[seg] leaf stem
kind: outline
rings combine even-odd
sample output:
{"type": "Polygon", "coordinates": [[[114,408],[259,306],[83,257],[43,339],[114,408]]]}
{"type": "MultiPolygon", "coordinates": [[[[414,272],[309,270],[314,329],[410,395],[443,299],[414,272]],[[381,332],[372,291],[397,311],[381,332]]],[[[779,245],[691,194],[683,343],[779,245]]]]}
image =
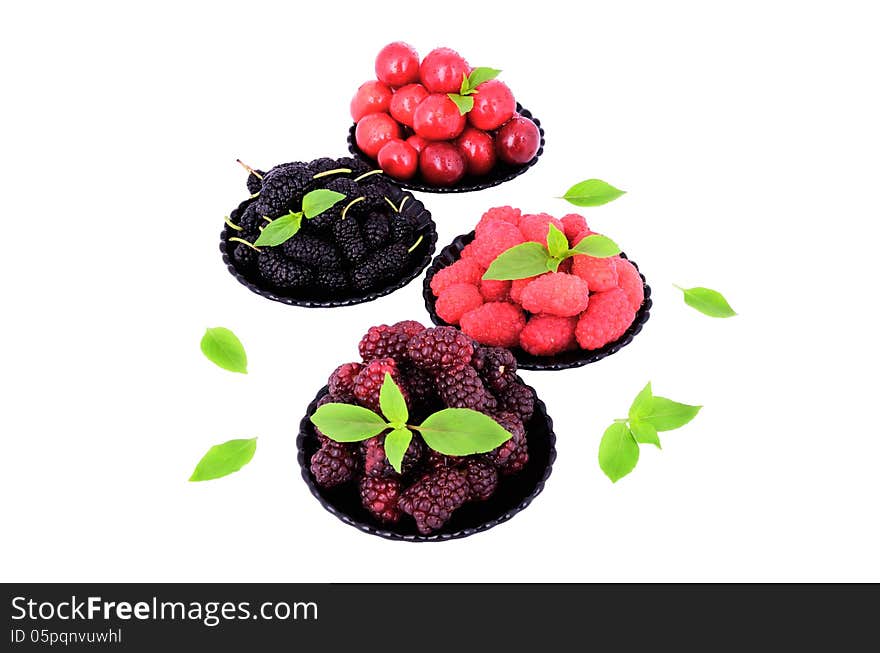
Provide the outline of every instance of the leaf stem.
{"type": "Polygon", "coordinates": [[[347,212],[353,205],[366,199],[363,195],[360,197],[355,199],[350,202],[343,210],[341,214],[341,218],[342,220],[346,219],[347,212]]]}
{"type": "Polygon", "coordinates": [[[355,178],[353,181],[357,182],[367,177],[378,174],[382,174],[383,170],[379,169],[375,169],[364,173],[355,178]]]}
{"type": "Polygon", "coordinates": [[[262,250],[256,246],[248,241],[241,238],[235,237],[231,237],[227,240],[230,242],[237,242],[242,243],[248,246],[259,253],[262,250]]]}
{"type": "Polygon", "coordinates": [[[420,235],[418,239],[415,242],[406,252],[411,253],[420,245],[424,238],[424,235],[420,235]]]}
{"type": "Polygon", "coordinates": [[[318,179],[323,177],[332,175],[337,174],[344,174],[353,172],[348,168],[339,168],[335,169],[329,170],[313,175],[313,179],[318,179]]]}
{"type": "Polygon", "coordinates": [[[250,166],[239,159],[236,159],[236,162],[242,166],[246,170],[251,174],[261,180],[263,179],[263,175],[260,174],[254,169],[250,166]]]}
{"type": "Polygon", "coordinates": [[[225,216],[224,221],[228,226],[236,231],[240,232],[243,231],[243,227],[237,225],[230,220],[229,216],[225,216]]]}

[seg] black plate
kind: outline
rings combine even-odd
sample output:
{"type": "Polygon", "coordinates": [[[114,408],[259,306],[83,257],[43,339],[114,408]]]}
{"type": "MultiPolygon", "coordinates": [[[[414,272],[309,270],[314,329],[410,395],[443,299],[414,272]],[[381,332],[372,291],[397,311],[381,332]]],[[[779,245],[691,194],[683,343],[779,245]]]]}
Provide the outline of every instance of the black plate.
{"type": "MultiPolygon", "coordinates": [[[[466,176],[455,185],[447,187],[431,185],[421,181],[418,175],[412,179],[404,181],[388,178],[392,182],[406,189],[434,193],[459,193],[483,190],[509,181],[522,174],[537,163],[538,159],[543,153],[545,142],[545,134],[540,122],[531,112],[517,103],[517,113],[533,121],[539,130],[541,138],[539,148],[534,157],[527,163],[516,167],[499,161],[496,166],[489,174],[478,177],[466,176]]],[[[353,124],[349,131],[348,146],[350,154],[373,167],[377,166],[377,162],[363,153],[357,145],[355,136],[356,124],[353,124]]]]}
{"type": "MultiPolygon", "coordinates": [[[[404,197],[408,197],[402,212],[411,217],[416,225],[416,236],[424,236],[422,241],[413,253],[410,266],[405,274],[398,280],[386,286],[363,295],[353,295],[331,299],[301,294],[296,296],[281,295],[271,289],[262,287],[260,278],[249,279],[236,269],[227,250],[227,239],[236,233],[227,225],[221,233],[220,249],[224,263],[231,274],[243,285],[253,292],[269,299],[290,305],[313,308],[349,306],[372,301],[400,289],[419,276],[429,263],[436,247],[437,237],[436,226],[430,214],[421,202],[410,193],[403,191],[392,184],[388,184],[391,199],[398,207],[404,197]]],[[[230,220],[235,224],[241,212],[254,200],[248,199],[240,204],[230,215],[230,220]]]]}
{"type": "MultiPolygon", "coordinates": [[[[596,350],[585,350],[579,349],[561,353],[555,356],[535,356],[517,347],[511,348],[516,358],[519,368],[527,370],[552,371],[580,367],[600,360],[615,353],[628,344],[641,331],[644,324],[649,318],[652,305],[651,290],[647,284],[644,275],[640,273],[644,286],[644,300],[631,325],[620,338],[596,350]]],[[[436,300],[430,286],[431,281],[437,272],[459,260],[461,252],[474,238],[474,231],[467,234],[456,237],[451,244],[441,250],[429,267],[424,280],[423,293],[426,308],[433,323],[439,326],[451,326],[438,316],[435,309],[436,300]]],[[[628,260],[625,254],[621,252],[620,257],[628,260]]],[[[629,261],[638,269],[638,265],[632,260],[629,261]]]]}
{"type": "Polygon", "coordinates": [[[547,414],[545,404],[536,397],[534,415],[526,425],[530,461],[519,474],[501,477],[496,493],[488,501],[468,503],[457,510],[444,528],[430,535],[423,535],[418,532],[412,519],[405,514],[399,523],[392,525],[379,524],[361,505],[357,484],[352,482],[328,490],[321,488],[315,483],[309,468],[311,458],[319,446],[310,418],[316,410],[318,401],[328,392],[325,385],[310,404],[300,424],[300,432],[297,438],[298,459],[303,477],[311,492],[324,508],[345,523],[369,534],[389,539],[413,542],[437,542],[466,537],[489,529],[508,520],[526,508],[543,489],[556,457],[555,445],[556,441],[552,420],[547,414]]]}

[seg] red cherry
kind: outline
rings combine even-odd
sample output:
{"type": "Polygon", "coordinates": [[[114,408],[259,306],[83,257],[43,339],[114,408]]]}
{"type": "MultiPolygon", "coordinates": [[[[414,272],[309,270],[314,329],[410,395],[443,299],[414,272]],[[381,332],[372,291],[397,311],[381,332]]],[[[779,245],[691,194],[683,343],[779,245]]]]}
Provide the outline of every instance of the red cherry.
{"type": "Polygon", "coordinates": [[[476,90],[473,109],[467,114],[469,123],[481,130],[494,130],[501,126],[512,117],[516,109],[516,100],[507,85],[498,80],[489,80],[479,85],[476,90]]]}
{"type": "Polygon", "coordinates": [[[409,179],[414,176],[418,168],[419,156],[415,149],[405,141],[398,139],[392,139],[385,143],[379,151],[377,159],[381,169],[391,177],[402,180],[409,179]]]}
{"type": "Polygon", "coordinates": [[[421,153],[422,149],[428,144],[427,140],[415,134],[413,134],[406,139],[406,142],[412,146],[416,151],[417,153],[421,153]]]}
{"type": "Polygon", "coordinates": [[[428,183],[440,186],[451,186],[461,179],[465,173],[465,162],[459,150],[452,143],[440,142],[433,142],[427,144],[419,155],[419,166],[422,176],[428,183]]]}
{"type": "Polygon", "coordinates": [[[466,126],[466,117],[461,114],[457,106],[446,94],[438,93],[429,95],[418,104],[413,115],[413,127],[416,133],[426,139],[434,141],[450,140],[458,136],[466,126]]]}
{"type": "Polygon", "coordinates": [[[377,113],[388,112],[393,95],[391,89],[385,84],[378,81],[372,80],[366,82],[360,86],[351,101],[350,106],[351,116],[355,122],[359,121],[363,116],[373,113],[377,113]]]}
{"type": "Polygon", "coordinates": [[[393,118],[399,122],[409,127],[413,127],[413,115],[416,108],[423,99],[429,95],[427,91],[421,84],[409,84],[398,89],[394,94],[390,103],[390,112],[393,118]]]}
{"type": "Polygon", "coordinates": [[[510,164],[523,164],[529,162],[535,155],[540,145],[540,134],[536,125],[530,120],[519,115],[517,115],[501,127],[496,137],[496,153],[501,160],[510,164]]]}
{"type": "Polygon", "coordinates": [[[383,145],[390,140],[400,137],[400,126],[388,113],[373,113],[365,116],[358,121],[355,134],[358,147],[368,156],[375,159],[383,145]]]}
{"type": "Polygon", "coordinates": [[[456,52],[448,48],[437,48],[429,53],[422,62],[420,70],[421,83],[432,93],[456,93],[460,91],[463,77],[470,73],[470,68],[467,62],[456,52]]]}
{"type": "Polygon", "coordinates": [[[495,146],[492,136],[485,132],[468,125],[456,141],[455,144],[464,158],[468,174],[475,176],[486,175],[494,166],[496,161],[495,146]]]}
{"type": "Polygon", "coordinates": [[[419,80],[419,57],[417,51],[407,43],[401,42],[393,42],[382,48],[377,56],[375,63],[375,71],[378,79],[392,87],[400,87],[419,80]]]}

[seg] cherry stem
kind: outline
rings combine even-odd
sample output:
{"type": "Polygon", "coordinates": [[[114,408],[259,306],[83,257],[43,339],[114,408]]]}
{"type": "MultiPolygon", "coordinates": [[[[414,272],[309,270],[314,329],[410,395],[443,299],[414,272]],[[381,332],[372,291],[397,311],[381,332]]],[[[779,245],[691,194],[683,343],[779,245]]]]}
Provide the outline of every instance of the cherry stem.
{"type": "Polygon", "coordinates": [[[383,170],[379,169],[375,169],[362,174],[354,179],[353,181],[357,182],[365,178],[373,175],[382,174],[383,170]]]}
{"type": "Polygon", "coordinates": [[[384,196],[385,201],[392,207],[396,213],[400,212],[398,208],[389,198],[385,197],[384,196]]]}
{"type": "Polygon", "coordinates": [[[229,216],[225,216],[224,218],[224,222],[231,228],[235,230],[240,232],[243,231],[243,227],[240,226],[235,224],[230,220],[229,216]]]}
{"type": "Polygon", "coordinates": [[[366,199],[363,195],[351,201],[343,210],[341,214],[341,219],[346,219],[347,212],[353,205],[366,199]]]}
{"type": "Polygon", "coordinates": [[[250,166],[239,159],[236,159],[236,162],[242,166],[246,170],[251,174],[261,180],[263,179],[263,176],[250,166]]]}
{"type": "Polygon", "coordinates": [[[316,179],[336,174],[344,174],[353,172],[348,168],[339,168],[322,172],[314,175],[312,179],[316,179]]]}
{"type": "Polygon", "coordinates": [[[424,235],[420,235],[418,239],[415,242],[406,252],[411,253],[420,245],[424,238],[424,235]]]}
{"type": "Polygon", "coordinates": [[[262,251],[258,247],[248,241],[241,238],[235,237],[230,237],[228,240],[231,242],[237,242],[242,243],[246,245],[256,251],[258,252],[262,251]]]}

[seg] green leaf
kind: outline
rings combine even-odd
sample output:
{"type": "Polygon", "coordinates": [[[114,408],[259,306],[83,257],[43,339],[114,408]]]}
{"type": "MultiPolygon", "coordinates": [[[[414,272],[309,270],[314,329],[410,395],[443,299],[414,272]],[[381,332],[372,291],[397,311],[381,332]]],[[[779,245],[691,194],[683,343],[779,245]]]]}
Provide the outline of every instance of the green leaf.
{"type": "Polygon", "coordinates": [[[485,82],[496,78],[502,71],[500,70],[487,67],[478,67],[473,69],[467,79],[468,81],[468,87],[471,91],[475,90],[481,84],[485,82]]]}
{"type": "Polygon", "coordinates": [[[572,186],[565,194],[563,198],[572,204],[582,207],[599,206],[612,201],[625,194],[625,191],[620,190],[601,180],[597,179],[588,179],[572,186]]]}
{"type": "Polygon", "coordinates": [[[472,92],[470,87],[468,77],[466,73],[462,73],[462,82],[460,88],[460,94],[463,96],[471,93],[472,92]]]}
{"type": "Polygon", "coordinates": [[[303,213],[306,218],[310,219],[322,213],[346,198],[344,194],[325,189],[319,189],[308,192],[303,198],[302,203],[303,213]]]}
{"type": "Polygon", "coordinates": [[[644,422],[639,419],[632,419],[630,422],[630,428],[634,438],[638,443],[647,444],[653,444],[658,448],[662,448],[656,428],[648,422],[644,422]]]}
{"type": "Polygon", "coordinates": [[[651,402],[650,412],[639,417],[640,421],[650,424],[658,431],[666,431],[679,428],[692,420],[703,406],[694,406],[681,403],[662,397],[654,396],[651,402]]]}
{"type": "Polygon", "coordinates": [[[211,480],[223,477],[239,470],[251,461],[256,451],[256,438],[249,439],[234,439],[221,444],[212,446],[202,458],[197,465],[188,481],[194,482],[211,480]]]}
{"type": "Polygon", "coordinates": [[[464,115],[473,109],[474,103],[474,98],[469,95],[464,95],[453,93],[447,93],[448,97],[455,103],[461,115],[464,115]]]}
{"type": "Polygon", "coordinates": [[[687,289],[675,286],[684,293],[684,299],[686,303],[693,308],[710,317],[723,318],[731,317],[737,315],[722,294],[714,290],[702,287],[698,287],[687,289]]]}
{"type": "Polygon", "coordinates": [[[547,249],[550,256],[559,259],[563,258],[568,251],[568,240],[564,233],[551,223],[549,227],[547,238],[547,249]]]}
{"type": "Polygon", "coordinates": [[[313,424],[327,437],[338,442],[355,442],[364,440],[377,435],[389,427],[382,417],[370,410],[359,406],[341,403],[328,403],[318,408],[310,419],[313,424]]]}
{"type": "Polygon", "coordinates": [[[546,273],[549,254],[546,248],[542,244],[534,242],[527,242],[515,246],[500,254],[491,264],[482,278],[486,280],[513,280],[535,276],[546,273]]]}
{"type": "Polygon", "coordinates": [[[615,422],[605,432],[600,443],[598,455],[599,465],[602,470],[611,481],[616,483],[619,479],[630,473],[636,466],[639,456],[639,447],[629,429],[625,423],[615,422]]]}
{"type": "Polygon", "coordinates": [[[386,437],[384,443],[384,448],[389,462],[397,473],[402,473],[402,464],[403,458],[411,442],[413,434],[407,427],[399,427],[391,431],[386,437]]]}
{"type": "Polygon", "coordinates": [[[408,409],[403,395],[389,373],[386,372],[380,391],[379,397],[380,407],[385,418],[391,423],[395,425],[405,425],[409,417],[408,409]]]}
{"type": "Polygon", "coordinates": [[[289,213],[270,222],[262,231],[254,244],[256,246],[276,246],[282,244],[298,232],[301,226],[302,217],[302,213],[289,213]]]}
{"type": "Polygon", "coordinates": [[[561,264],[561,260],[558,258],[552,257],[547,259],[547,270],[551,272],[557,272],[560,264],[561,264]]]}
{"type": "Polygon", "coordinates": [[[614,256],[620,253],[620,249],[614,241],[605,236],[597,234],[592,234],[584,238],[569,251],[579,254],[584,254],[598,258],[605,258],[614,256]]]}
{"type": "Polygon", "coordinates": [[[207,328],[201,340],[200,346],[203,353],[211,362],[226,370],[243,374],[247,374],[247,357],[243,345],[235,334],[229,329],[222,327],[207,328]]]}
{"type": "Polygon", "coordinates": [[[650,413],[653,396],[651,382],[650,381],[636,397],[633,402],[629,410],[629,416],[630,420],[634,420],[650,413]]]}
{"type": "Polygon", "coordinates": [[[474,410],[461,408],[447,408],[431,415],[417,428],[428,446],[442,454],[454,456],[462,456],[491,451],[511,438],[512,434],[490,417],[474,410]]]}

